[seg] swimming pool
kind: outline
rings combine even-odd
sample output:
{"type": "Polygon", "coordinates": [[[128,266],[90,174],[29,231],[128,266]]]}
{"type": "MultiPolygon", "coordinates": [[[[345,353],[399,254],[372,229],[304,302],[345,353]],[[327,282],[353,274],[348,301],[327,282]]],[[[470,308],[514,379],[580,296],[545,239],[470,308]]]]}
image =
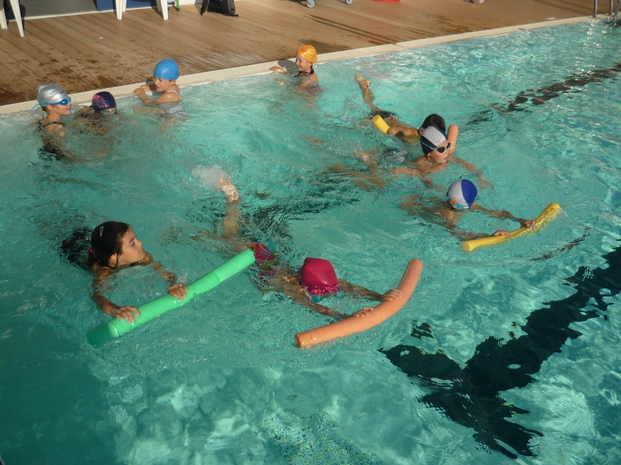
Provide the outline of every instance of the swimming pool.
{"type": "MultiPolygon", "coordinates": [[[[25,125],[31,114],[0,119],[1,139],[13,150],[0,160],[3,193],[0,232],[4,272],[1,282],[0,405],[3,415],[0,454],[7,463],[180,464],[373,463],[396,464],[427,463],[619,463],[620,322],[618,311],[619,260],[614,252],[621,234],[618,212],[620,174],[615,157],[620,147],[617,80],[621,32],[602,23],[586,23],[321,65],[318,69],[323,92],[315,99],[276,84],[270,74],[185,89],[190,120],[162,131],[158,119],[130,113],[135,100],[120,101],[124,113],[108,139],[81,134],[70,146],[85,158],[76,164],[46,163],[37,158],[38,136],[25,125]],[[409,258],[420,258],[426,266],[414,298],[400,313],[377,328],[316,350],[295,349],[293,334],[326,323],[326,318],[252,286],[247,273],[234,277],[205,296],[95,350],[86,343],[85,332],[106,319],[89,299],[90,276],[62,261],[55,248],[72,228],[112,219],[130,222],[151,254],[189,283],[226,259],[215,241],[193,241],[187,232],[217,227],[225,209],[224,198],[200,175],[201,168],[226,170],[240,189],[247,233],[275,245],[290,264],[310,255],[331,259],[342,278],[381,292],[395,286],[409,258]],[[536,216],[549,202],[559,202],[564,213],[537,235],[467,254],[459,250],[459,242],[443,228],[407,214],[397,206],[405,195],[444,195],[425,188],[418,179],[397,177],[382,190],[358,188],[349,176],[326,169],[337,162],[361,171],[365,166],[352,155],[361,149],[389,154],[380,163],[386,172],[420,151],[384,136],[363,120],[368,114],[353,74],[370,77],[377,104],[416,126],[433,111],[462,128],[457,155],[481,168],[495,188],[480,190],[480,204],[527,218],[536,216]],[[97,159],[102,146],[109,154],[97,159]]],[[[137,305],[166,291],[153,270],[142,268],[119,273],[112,299],[137,305]]],[[[480,232],[514,226],[472,214],[463,219],[463,227],[480,232]]],[[[433,176],[444,187],[462,176],[476,179],[456,165],[433,176]]],[[[360,308],[360,303],[344,297],[336,307],[347,314],[360,308]]]]}

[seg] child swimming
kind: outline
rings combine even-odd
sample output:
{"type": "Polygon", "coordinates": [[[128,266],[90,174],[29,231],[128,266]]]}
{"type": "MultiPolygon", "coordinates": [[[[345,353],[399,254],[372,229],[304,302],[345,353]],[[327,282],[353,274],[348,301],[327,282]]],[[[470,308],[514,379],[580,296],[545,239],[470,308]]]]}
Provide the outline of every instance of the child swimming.
{"type": "Polygon", "coordinates": [[[180,75],[179,67],[175,61],[171,59],[166,59],[161,61],[155,66],[153,74],[153,84],[145,84],[134,90],[134,94],[138,95],[142,102],[149,107],[156,107],[164,113],[175,116],[187,116],[185,108],[182,102],[182,98],[180,89],[176,82],[180,75]],[[162,94],[156,99],[152,101],[145,93],[149,91],[155,91],[162,94]]]}
{"type": "Polygon", "coordinates": [[[420,177],[426,185],[431,186],[432,182],[429,176],[432,174],[445,169],[452,163],[456,163],[462,166],[469,171],[475,173],[483,187],[488,187],[492,184],[484,178],[482,172],[472,164],[453,155],[453,151],[457,136],[458,129],[454,130],[450,139],[441,129],[434,126],[429,126],[421,132],[420,141],[424,155],[409,163],[414,168],[395,168],[391,173],[396,175],[403,174],[420,177]]]}
{"type": "Polygon", "coordinates": [[[115,98],[110,92],[103,91],[95,94],[92,98],[92,102],[91,106],[81,108],[76,114],[77,124],[87,130],[100,135],[107,135],[110,131],[110,121],[107,116],[118,114],[117,106],[115,98]]]}
{"type": "MultiPolygon", "coordinates": [[[[490,236],[490,234],[469,232],[457,227],[462,215],[467,211],[478,211],[495,218],[512,220],[518,222],[520,226],[530,228],[535,225],[534,221],[515,217],[506,210],[497,211],[484,208],[476,203],[477,188],[470,180],[459,180],[452,184],[447,191],[445,201],[438,199],[423,199],[419,197],[411,196],[401,204],[402,208],[412,215],[419,216],[432,222],[441,224],[452,234],[462,240],[468,240],[490,236]]],[[[491,236],[500,236],[510,237],[512,232],[505,230],[497,230],[491,236]]]]}
{"type": "Polygon", "coordinates": [[[91,237],[87,266],[94,275],[93,286],[93,299],[104,312],[113,317],[131,322],[135,321],[135,316],[141,316],[138,308],[131,306],[119,306],[107,299],[104,295],[106,280],[114,273],[133,266],[143,266],[152,265],[170,285],[168,292],[177,299],[183,300],[186,296],[187,288],[184,284],[176,283],[176,275],[163,269],[160,263],[153,261],[153,257],[143,249],[142,242],[138,240],[133,230],[128,224],[114,221],[108,221],[97,226],[93,231],[91,237]]]}
{"type": "MultiPolygon", "coordinates": [[[[318,77],[315,73],[313,66],[317,61],[317,53],[315,49],[312,45],[303,45],[296,53],[296,59],[295,63],[297,67],[297,74],[294,75],[297,81],[297,85],[302,88],[317,89],[319,88],[318,77]]],[[[277,73],[290,74],[285,68],[279,66],[275,66],[270,68],[271,71],[277,73]]],[[[285,81],[281,80],[276,81],[283,85],[286,85],[285,81]]]]}
{"type": "MultiPolygon", "coordinates": [[[[241,199],[236,188],[228,176],[222,176],[219,180],[219,187],[224,194],[228,205],[227,212],[222,222],[222,232],[218,236],[201,230],[191,238],[200,242],[207,237],[228,246],[227,254],[235,254],[247,249],[253,250],[256,260],[254,266],[255,272],[253,283],[264,292],[273,291],[286,295],[295,302],[320,313],[337,318],[345,318],[349,316],[336,311],[325,305],[326,299],[335,296],[341,291],[356,297],[376,301],[394,300],[401,297],[401,291],[393,289],[381,294],[351,283],[336,276],[333,266],[329,261],[317,258],[306,258],[302,267],[298,270],[281,262],[276,253],[272,251],[265,245],[249,237],[241,236],[241,212],[238,204],[241,199]]],[[[364,307],[359,313],[362,317],[370,308],[364,307]]]]}
{"type": "Polygon", "coordinates": [[[38,103],[31,109],[33,110],[40,105],[45,113],[45,117],[38,122],[37,128],[41,135],[43,145],[39,150],[39,154],[40,158],[48,161],[74,158],[70,152],[65,148],[64,143],[66,135],[66,125],[61,121],[62,117],[70,115],[72,106],[71,99],[65,90],[60,86],[56,84],[43,84],[38,88],[37,99],[38,103]]]}

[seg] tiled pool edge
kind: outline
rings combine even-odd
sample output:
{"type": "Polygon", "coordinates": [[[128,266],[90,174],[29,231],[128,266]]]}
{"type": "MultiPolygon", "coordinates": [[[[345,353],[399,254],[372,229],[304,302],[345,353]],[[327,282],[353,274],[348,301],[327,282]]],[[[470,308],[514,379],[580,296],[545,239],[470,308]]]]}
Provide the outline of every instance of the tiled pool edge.
{"type": "MultiPolygon", "coordinates": [[[[603,20],[587,16],[557,20],[471,32],[416,40],[397,43],[336,52],[320,54],[321,63],[357,58],[361,58],[380,54],[401,51],[433,45],[477,38],[500,36],[518,32],[585,22],[594,22],[603,20]]],[[[220,80],[244,77],[269,73],[269,68],[277,63],[267,62],[233,68],[229,68],[182,76],[178,80],[179,87],[185,87],[204,84],[220,80]]],[[[110,91],[117,98],[132,96],[133,92],[141,83],[136,83],[111,88],[95,89],[83,92],[70,94],[74,103],[85,105],[90,105],[93,94],[100,90],[110,91]]],[[[0,115],[3,115],[30,110],[37,102],[33,101],[29,101],[0,106],[0,115]]]]}

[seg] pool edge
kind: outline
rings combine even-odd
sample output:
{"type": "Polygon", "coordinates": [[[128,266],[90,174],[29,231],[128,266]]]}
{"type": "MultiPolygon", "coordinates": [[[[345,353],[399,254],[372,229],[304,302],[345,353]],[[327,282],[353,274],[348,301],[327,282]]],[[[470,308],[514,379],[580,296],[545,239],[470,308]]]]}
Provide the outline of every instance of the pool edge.
{"type": "MultiPolygon", "coordinates": [[[[470,39],[500,36],[518,32],[585,22],[596,22],[604,20],[588,16],[556,20],[471,32],[428,38],[396,43],[321,54],[321,62],[325,63],[347,59],[362,58],[387,53],[395,52],[470,39]]],[[[255,64],[181,76],[178,80],[179,87],[186,87],[204,84],[225,79],[231,79],[264,74],[268,74],[270,66],[277,64],[275,61],[255,64]]],[[[92,90],[71,94],[73,102],[82,105],[90,105],[93,93],[104,90],[110,91],[117,98],[132,96],[133,92],[141,83],[135,83],[126,85],[92,90]]],[[[0,106],[0,116],[30,110],[37,102],[33,100],[0,106]]]]}

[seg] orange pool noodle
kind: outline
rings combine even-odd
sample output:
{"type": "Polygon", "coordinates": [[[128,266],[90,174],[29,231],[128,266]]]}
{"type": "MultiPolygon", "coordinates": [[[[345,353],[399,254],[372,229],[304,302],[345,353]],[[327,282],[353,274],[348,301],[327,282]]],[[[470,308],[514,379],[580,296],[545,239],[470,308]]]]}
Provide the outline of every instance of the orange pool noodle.
{"type": "Polygon", "coordinates": [[[364,316],[351,316],[345,319],[320,327],[296,334],[295,338],[295,342],[298,347],[302,348],[344,337],[353,334],[365,331],[383,322],[395,314],[408,302],[416,287],[423,268],[422,262],[417,259],[413,259],[409,263],[397,288],[402,292],[401,298],[394,300],[381,302],[364,316]]]}

